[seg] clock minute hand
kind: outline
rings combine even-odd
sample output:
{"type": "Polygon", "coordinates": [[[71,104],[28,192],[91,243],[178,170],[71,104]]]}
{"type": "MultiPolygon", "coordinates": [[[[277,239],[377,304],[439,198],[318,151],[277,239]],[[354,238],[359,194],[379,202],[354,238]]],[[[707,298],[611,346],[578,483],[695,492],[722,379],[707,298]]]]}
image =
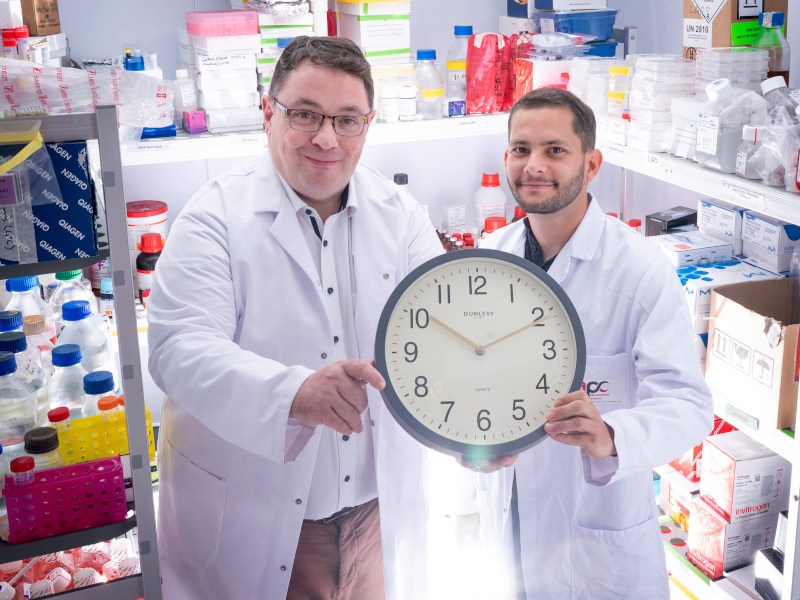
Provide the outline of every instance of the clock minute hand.
{"type": "Polygon", "coordinates": [[[491,342],[484,345],[482,349],[484,350],[490,347],[508,339],[524,331],[533,327],[552,317],[550,316],[546,317],[542,317],[499,338],[491,342]]]}
{"type": "Polygon", "coordinates": [[[472,348],[479,354],[483,354],[483,348],[478,345],[454,329],[444,323],[434,316],[430,315],[429,320],[444,330],[465,343],[472,348]]]}

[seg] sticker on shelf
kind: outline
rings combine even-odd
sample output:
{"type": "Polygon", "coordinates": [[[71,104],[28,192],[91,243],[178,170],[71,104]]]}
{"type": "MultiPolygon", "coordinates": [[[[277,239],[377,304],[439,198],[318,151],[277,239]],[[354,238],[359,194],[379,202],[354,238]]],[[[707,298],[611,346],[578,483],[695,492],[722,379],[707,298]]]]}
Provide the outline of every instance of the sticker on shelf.
{"type": "Polygon", "coordinates": [[[760,193],[749,190],[740,186],[725,182],[724,185],[725,189],[732,195],[735,201],[752,206],[764,207],[766,204],[766,199],[765,195],[760,193]]]}

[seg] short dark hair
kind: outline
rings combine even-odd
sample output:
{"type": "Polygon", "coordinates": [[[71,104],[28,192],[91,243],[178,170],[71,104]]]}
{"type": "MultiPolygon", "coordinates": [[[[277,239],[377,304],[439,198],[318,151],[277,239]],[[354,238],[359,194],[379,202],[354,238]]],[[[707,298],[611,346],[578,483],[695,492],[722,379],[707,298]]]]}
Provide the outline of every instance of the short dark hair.
{"type": "Polygon", "coordinates": [[[372,109],[374,98],[374,86],[370,66],[360,48],[352,41],[346,38],[338,37],[320,37],[298,36],[283,50],[276,64],[269,90],[270,97],[275,98],[292,70],[297,68],[304,62],[339,70],[357,77],[363,81],[368,98],[369,108],[372,109]]]}
{"type": "Polygon", "coordinates": [[[589,106],[571,92],[558,88],[540,88],[527,93],[514,104],[509,115],[508,127],[510,137],[512,120],[516,112],[520,110],[533,110],[543,108],[566,108],[573,114],[573,131],[581,139],[583,153],[595,148],[596,134],[596,122],[593,112],[589,106]]]}

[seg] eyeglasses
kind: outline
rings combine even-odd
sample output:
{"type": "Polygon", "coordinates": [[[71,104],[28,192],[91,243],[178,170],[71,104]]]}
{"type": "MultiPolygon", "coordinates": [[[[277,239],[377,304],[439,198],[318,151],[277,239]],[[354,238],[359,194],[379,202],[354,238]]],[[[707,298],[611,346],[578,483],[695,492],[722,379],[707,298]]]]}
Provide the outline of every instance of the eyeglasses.
{"type": "Polygon", "coordinates": [[[335,133],[339,135],[352,137],[361,135],[369,121],[369,115],[343,115],[331,116],[304,109],[297,109],[287,108],[273,97],[272,102],[288,119],[290,128],[300,131],[309,132],[315,132],[320,129],[325,119],[331,119],[335,133]]]}

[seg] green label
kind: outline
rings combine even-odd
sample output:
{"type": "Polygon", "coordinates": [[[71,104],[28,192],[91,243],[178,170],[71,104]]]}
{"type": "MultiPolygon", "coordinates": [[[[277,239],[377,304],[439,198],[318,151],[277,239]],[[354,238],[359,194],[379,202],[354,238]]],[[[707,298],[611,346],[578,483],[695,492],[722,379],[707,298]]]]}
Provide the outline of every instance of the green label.
{"type": "MultiPolygon", "coordinates": [[[[731,24],[731,46],[738,46],[751,45],[758,36],[762,28],[758,25],[758,20],[747,21],[731,24]]],[[[785,38],[785,24],[782,29],[785,38]]]]}

